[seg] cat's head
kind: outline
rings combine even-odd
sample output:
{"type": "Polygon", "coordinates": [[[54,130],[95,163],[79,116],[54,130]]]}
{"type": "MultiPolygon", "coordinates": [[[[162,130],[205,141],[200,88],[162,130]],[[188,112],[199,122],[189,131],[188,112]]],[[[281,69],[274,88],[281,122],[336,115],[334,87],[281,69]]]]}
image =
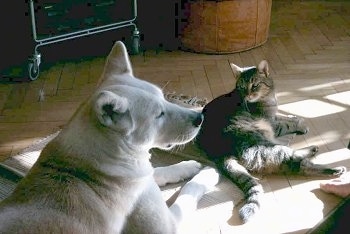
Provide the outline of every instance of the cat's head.
{"type": "Polygon", "coordinates": [[[274,91],[273,79],[269,75],[269,67],[267,61],[262,60],[257,67],[244,67],[242,68],[236,65],[231,63],[231,67],[235,76],[237,80],[236,84],[236,88],[239,92],[244,101],[252,103],[257,102],[263,101],[271,95],[274,91]]]}

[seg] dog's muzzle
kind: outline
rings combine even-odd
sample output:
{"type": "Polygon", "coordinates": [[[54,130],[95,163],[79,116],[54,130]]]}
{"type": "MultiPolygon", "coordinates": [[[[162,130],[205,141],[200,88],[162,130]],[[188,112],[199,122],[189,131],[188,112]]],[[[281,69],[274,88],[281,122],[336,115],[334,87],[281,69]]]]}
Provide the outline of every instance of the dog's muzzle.
{"type": "Polygon", "coordinates": [[[192,123],[193,123],[193,126],[196,127],[200,127],[204,119],[204,117],[202,113],[197,113],[195,118],[192,123]]]}

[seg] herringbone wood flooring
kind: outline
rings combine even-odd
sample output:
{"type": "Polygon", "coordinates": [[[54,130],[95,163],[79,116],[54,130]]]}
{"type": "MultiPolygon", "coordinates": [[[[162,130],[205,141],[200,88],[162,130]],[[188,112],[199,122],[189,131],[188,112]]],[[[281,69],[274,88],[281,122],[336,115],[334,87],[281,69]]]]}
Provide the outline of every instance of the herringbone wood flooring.
{"type": "MultiPolygon", "coordinates": [[[[313,144],[320,145],[320,155],[314,161],[336,165],[346,165],[350,170],[350,154],[346,147],[350,138],[350,1],[274,1],[272,12],[269,39],[263,46],[241,53],[222,55],[212,55],[196,54],[180,51],[146,51],[144,55],[131,56],[136,75],[161,86],[167,91],[211,99],[234,88],[235,81],[229,65],[231,62],[241,66],[257,65],[260,60],[267,59],[270,65],[271,73],[276,82],[281,113],[304,116],[311,129],[308,135],[297,137],[293,142],[292,147],[301,147],[313,144]]],[[[94,89],[104,63],[104,58],[97,58],[76,62],[59,61],[53,66],[41,72],[39,79],[33,82],[0,84],[0,160],[4,160],[29,145],[34,141],[55,131],[65,124],[80,104],[94,89]]],[[[303,178],[290,178],[282,176],[268,176],[262,180],[266,194],[266,201],[271,204],[273,214],[270,218],[266,217],[267,223],[240,225],[235,207],[232,217],[219,223],[215,231],[219,230],[223,233],[279,233],[284,232],[303,233],[307,232],[326,216],[341,202],[340,198],[322,193],[317,189],[320,180],[311,180],[303,178]]]]}

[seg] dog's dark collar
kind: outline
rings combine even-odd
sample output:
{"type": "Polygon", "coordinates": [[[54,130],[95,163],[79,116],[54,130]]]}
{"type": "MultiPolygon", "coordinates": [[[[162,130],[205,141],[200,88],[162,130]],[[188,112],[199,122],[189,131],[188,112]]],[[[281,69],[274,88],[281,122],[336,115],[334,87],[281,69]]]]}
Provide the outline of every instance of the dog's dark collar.
{"type": "MultiPolygon", "coordinates": [[[[96,184],[100,184],[96,178],[91,177],[91,171],[87,169],[83,169],[83,168],[76,165],[73,168],[68,162],[61,160],[54,159],[50,161],[48,161],[40,162],[40,166],[50,170],[53,170],[55,172],[47,175],[52,179],[59,182],[70,182],[76,179],[82,180],[82,181],[96,184]]],[[[95,169],[93,174],[97,175],[95,174],[96,170],[95,169]]]]}

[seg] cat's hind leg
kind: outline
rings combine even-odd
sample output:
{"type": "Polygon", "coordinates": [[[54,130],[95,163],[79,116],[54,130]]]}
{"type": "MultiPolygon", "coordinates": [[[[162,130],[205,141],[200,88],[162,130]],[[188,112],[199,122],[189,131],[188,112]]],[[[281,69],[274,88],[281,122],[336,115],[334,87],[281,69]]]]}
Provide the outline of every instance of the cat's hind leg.
{"type": "Polygon", "coordinates": [[[316,145],[300,149],[294,151],[293,156],[288,160],[284,162],[287,166],[284,171],[288,173],[304,175],[309,176],[338,176],[342,174],[346,171],[346,167],[339,167],[331,168],[325,165],[315,164],[309,160],[315,156],[319,149],[316,145]]]}
{"type": "Polygon", "coordinates": [[[295,150],[293,156],[293,158],[297,159],[301,159],[314,157],[319,150],[319,147],[317,146],[310,146],[308,147],[307,147],[295,150]]]}
{"type": "Polygon", "coordinates": [[[345,171],[345,167],[332,168],[322,165],[318,165],[311,162],[310,158],[314,157],[318,151],[318,146],[312,146],[296,150],[294,150],[288,146],[276,145],[271,147],[269,146],[258,145],[249,148],[243,152],[241,162],[244,167],[250,171],[253,171],[259,173],[268,174],[278,172],[284,172],[290,174],[317,175],[331,175],[336,176],[341,174],[345,171]]]}
{"type": "Polygon", "coordinates": [[[304,175],[317,176],[339,176],[346,172],[346,167],[341,166],[337,167],[331,168],[326,165],[315,164],[308,159],[303,159],[300,164],[300,174],[304,175]]]}

